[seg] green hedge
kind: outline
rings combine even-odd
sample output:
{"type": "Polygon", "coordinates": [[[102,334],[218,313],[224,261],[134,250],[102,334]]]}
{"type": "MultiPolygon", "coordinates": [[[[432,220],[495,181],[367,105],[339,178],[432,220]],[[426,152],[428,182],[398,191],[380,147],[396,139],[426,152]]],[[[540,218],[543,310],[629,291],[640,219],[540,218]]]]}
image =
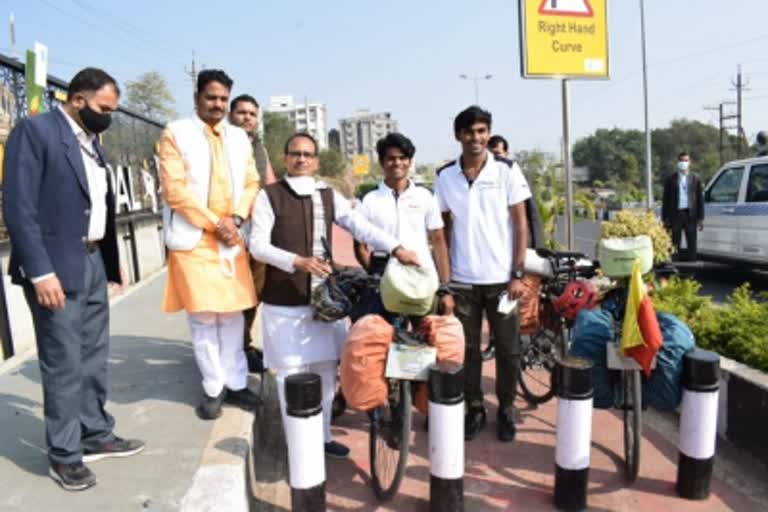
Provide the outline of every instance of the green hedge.
{"type": "Polygon", "coordinates": [[[651,295],[655,307],[658,312],[669,312],[681,319],[690,327],[696,339],[697,346],[717,352],[724,356],[763,371],[768,371],[768,302],[765,294],[754,295],[747,282],[733,291],[724,305],[715,305],[709,296],[700,295],[701,284],[694,280],[674,277],[663,287],[657,287],[651,295]]]}

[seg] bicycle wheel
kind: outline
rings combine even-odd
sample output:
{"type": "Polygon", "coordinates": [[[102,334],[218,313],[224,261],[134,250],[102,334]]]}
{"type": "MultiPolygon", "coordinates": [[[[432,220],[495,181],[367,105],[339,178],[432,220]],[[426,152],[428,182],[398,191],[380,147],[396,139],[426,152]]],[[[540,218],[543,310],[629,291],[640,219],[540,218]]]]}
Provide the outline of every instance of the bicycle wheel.
{"type": "Polygon", "coordinates": [[[635,481],[639,473],[640,443],[642,438],[641,395],[641,376],[638,370],[626,370],[622,371],[624,426],[625,470],[625,478],[630,483],[635,481]]]}
{"type": "Polygon", "coordinates": [[[547,329],[543,329],[530,336],[528,342],[524,345],[520,360],[520,375],[519,382],[523,397],[529,404],[536,405],[547,402],[553,397],[555,392],[554,377],[554,369],[564,342],[563,331],[554,331],[547,329]]]}
{"type": "Polygon", "coordinates": [[[488,343],[487,347],[481,351],[482,362],[491,361],[495,356],[495,351],[494,340],[493,336],[489,336],[488,343]]]}
{"type": "Polygon", "coordinates": [[[375,409],[370,413],[371,419],[369,434],[369,452],[373,490],[378,499],[384,501],[389,500],[397,493],[404,473],[409,451],[412,414],[412,402],[410,381],[391,381],[389,404],[375,409]]]}

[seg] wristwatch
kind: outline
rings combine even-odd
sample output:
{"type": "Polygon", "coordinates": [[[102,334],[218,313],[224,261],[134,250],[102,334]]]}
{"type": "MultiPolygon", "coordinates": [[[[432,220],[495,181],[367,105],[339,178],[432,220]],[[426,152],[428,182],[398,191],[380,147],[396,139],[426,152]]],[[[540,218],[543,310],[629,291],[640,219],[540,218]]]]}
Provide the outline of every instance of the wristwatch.
{"type": "Polygon", "coordinates": [[[244,219],[240,216],[236,214],[235,214],[231,216],[235,225],[238,229],[243,225],[244,219]]]}
{"type": "Polygon", "coordinates": [[[523,278],[524,274],[525,273],[521,270],[513,270],[512,273],[512,278],[519,280],[523,278]]]}
{"type": "Polygon", "coordinates": [[[436,295],[441,298],[444,296],[448,295],[452,295],[452,293],[449,287],[448,283],[441,283],[438,288],[436,292],[436,295]]]}

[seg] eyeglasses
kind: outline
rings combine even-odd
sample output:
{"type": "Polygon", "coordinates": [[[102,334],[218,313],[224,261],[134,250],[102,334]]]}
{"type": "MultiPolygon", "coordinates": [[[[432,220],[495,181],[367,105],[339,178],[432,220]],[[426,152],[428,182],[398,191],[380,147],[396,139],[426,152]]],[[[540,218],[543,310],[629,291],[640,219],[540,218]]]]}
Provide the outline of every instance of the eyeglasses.
{"type": "Polygon", "coordinates": [[[289,151],[288,150],[287,155],[294,158],[298,158],[303,157],[307,159],[309,159],[313,158],[317,156],[315,153],[299,151],[289,151]]]}

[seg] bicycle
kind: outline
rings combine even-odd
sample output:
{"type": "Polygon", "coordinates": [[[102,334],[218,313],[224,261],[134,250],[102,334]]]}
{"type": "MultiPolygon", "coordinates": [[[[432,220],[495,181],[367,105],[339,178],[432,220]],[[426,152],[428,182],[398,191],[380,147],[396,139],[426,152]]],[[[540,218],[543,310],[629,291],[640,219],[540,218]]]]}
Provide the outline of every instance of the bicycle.
{"type": "MultiPolygon", "coordinates": [[[[642,411],[643,407],[642,390],[642,375],[640,365],[632,359],[621,354],[620,344],[622,337],[623,322],[629,286],[628,278],[617,279],[617,285],[605,295],[602,305],[603,309],[611,313],[613,320],[613,342],[607,346],[607,368],[619,371],[621,380],[620,403],[614,405],[622,410],[624,446],[624,463],[625,479],[630,483],[634,482],[639,475],[640,457],[640,450],[642,435],[642,411]]],[[[654,266],[653,271],[657,280],[679,274],[678,267],[675,263],[668,262],[654,266]]]]}
{"type": "MultiPolygon", "coordinates": [[[[369,453],[372,487],[377,498],[382,501],[387,501],[393,498],[398,491],[404,475],[410,448],[410,435],[412,428],[412,380],[387,377],[388,394],[386,403],[367,412],[369,419],[369,453]]],[[[398,314],[387,312],[381,303],[379,296],[379,285],[386,263],[386,258],[374,253],[369,271],[332,266],[332,273],[329,279],[335,280],[339,291],[343,292],[352,307],[348,311],[350,319],[354,322],[366,314],[376,313],[385,318],[394,328],[393,344],[415,347],[427,346],[427,342],[423,334],[412,327],[419,324],[417,319],[398,314]]],[[[461,285],[451,283],[448,287],[454,290],[463,289],[461,285]]],[[[326,246],[326,258],[331,262],[330,249],[326,246]]],[[[343,396],[335,400],[343,401],[343,396]]]]}
{"type": "Polygon", "coordinates": [[[521,369],[519,383],[522,396],[530,405],[538,405],[546,402],[553,398],[555,392],[554,377],[554,369],[558,361],[567,355],[569,331],[573,323],[555,310],[554,301],[561,295],[569,283],[582,279],[590,279],[595,275],[600,263],[588,259],[583,253],[567,251],[556,251],[540,248],[535,253],[546,261],[545,267],[536,272],[542,279],[540,294],[539,311],[540,327],[535,333],[523,338],[523,347],[520,362],[521,369]],[[541,370],[545,370],[548,376],[543,383],[540,378],[541,370]]]}

